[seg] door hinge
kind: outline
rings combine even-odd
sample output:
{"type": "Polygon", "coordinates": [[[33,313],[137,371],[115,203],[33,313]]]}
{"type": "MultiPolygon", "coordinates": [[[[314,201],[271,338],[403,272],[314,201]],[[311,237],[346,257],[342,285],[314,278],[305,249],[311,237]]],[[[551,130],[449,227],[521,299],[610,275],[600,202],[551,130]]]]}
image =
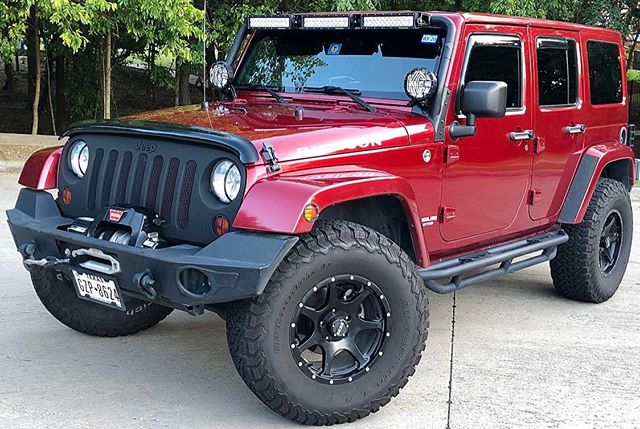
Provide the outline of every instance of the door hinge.
{"type": "Polygon", "coordinates": [[[537,154],[543,152],[546,148],[546,146],[545,141],[543,137],[538,137],[535,139],[534,146],[534,153],[537,154]]]}
{"type": "Polygon", "coordinates": [[[529,205],[534,205],[542,199],[542,191],[538,189],[533,189],[529,191],[528,202],[529,205]]]}
{"type": "Polygon", "coordinates": [[[446,206],[441,208],[440,212],[439,221],[441,223],[446,223],[451,221],[455,219],[456,215],[456,209],[453,207],[448,207],[446,206]]]}
{"type": "Polygon", "coordinates": [[[460,158],[460,150],[458,146],[454,145],[449,145],[446,147],[445,162],[448,163],[452,163],[458,161],[460,158]]]}

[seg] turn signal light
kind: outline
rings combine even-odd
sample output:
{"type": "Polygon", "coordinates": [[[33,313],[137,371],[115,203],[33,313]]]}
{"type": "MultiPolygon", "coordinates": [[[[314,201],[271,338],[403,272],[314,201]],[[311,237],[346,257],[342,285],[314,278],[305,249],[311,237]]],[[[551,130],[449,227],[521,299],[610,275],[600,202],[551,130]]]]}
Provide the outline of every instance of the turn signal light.
{"type": "Polygon", "coordinates": [[[72,200],[72,196],[71,192],[69,188],[65,187],[62,192],[62,200],[65,205],[70,205],[72,200]]]}
{"type": "Polygon", "coordinates": [[[309,204],[305,207],[304,212],[304,217],[308,222],[312,222],[316,220],[319,214],[319,210],[317,206],[314,204],[309,204]]]}
{"type": "Polygon", "coordinates": [[[229,221],[226,217],[222,215],[219,215],[214,218],[214,230],[217,236],[219,237],[225,234],[229,231],[230,227],[229,221]]]}

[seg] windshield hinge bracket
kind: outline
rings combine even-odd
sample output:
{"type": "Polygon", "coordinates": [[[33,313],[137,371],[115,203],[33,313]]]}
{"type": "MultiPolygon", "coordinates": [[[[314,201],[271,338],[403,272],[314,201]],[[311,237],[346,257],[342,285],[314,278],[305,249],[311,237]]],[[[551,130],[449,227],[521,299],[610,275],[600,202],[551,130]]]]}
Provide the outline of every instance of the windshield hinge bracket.
{"type": "Polygon", "coordinates": [[[273,147],[269,142],[264,142],[263,147],[261,153],[263,158],[266,163],[268,163],[267,167],[268,173],[272,173],[280,171],[280,166],[273,147]]]}

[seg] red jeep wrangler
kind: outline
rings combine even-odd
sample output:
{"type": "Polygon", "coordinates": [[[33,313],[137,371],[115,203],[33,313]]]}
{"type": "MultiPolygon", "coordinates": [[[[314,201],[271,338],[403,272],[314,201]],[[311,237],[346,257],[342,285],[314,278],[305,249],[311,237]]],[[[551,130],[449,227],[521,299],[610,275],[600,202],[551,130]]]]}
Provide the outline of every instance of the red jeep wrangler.
{"type": "Polygon", "coordinates": [[[399,12],[393,13],[347,13],[253,17],[241,28],[226,61],[214,64],[210,77],[219,102],[147,113],[127,120],[78,123],[63,135],[70,137],[64,148],[41,150],[29,159],[20,179],[22,188],[15,208],[7,212],[11,231],[41,301],[57,320],[78,331],[97,336],[128,335],[155,325],[176,308],[197,315],[211,309],[226,319],[230,351],[237,370],[252,391],[274,411],[305,424],[329,424],[352,421],[379,410],[406,384],[424,350],[428,324],[427,290],[446,293],[551,260],[551,277],[560,296],[583,301],[602,302],[613,296],[623,277],[631,248],[632,216],[629,194],[634,179],[633,130],[628,123],[624,54],[619,32],[563,23],[489,15],[399,12]]]}

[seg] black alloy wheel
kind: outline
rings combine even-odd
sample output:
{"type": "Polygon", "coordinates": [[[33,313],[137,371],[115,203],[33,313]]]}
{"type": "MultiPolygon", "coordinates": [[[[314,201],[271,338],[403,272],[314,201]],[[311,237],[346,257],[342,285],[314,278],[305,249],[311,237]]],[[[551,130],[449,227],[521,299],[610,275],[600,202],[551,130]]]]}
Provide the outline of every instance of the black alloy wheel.
{"type": "Polygon", "coordinates": [[[623,232],[621,215],[619,211],[613,210],[608,216],[604,224],[600,238],[599,249],[599,264],[602,274],[607,275],[613,270],[619,257],[623,232]]]}
{"type": "Polygon", "coordinates": [[[390,335],[391,314],[388,302],[379,288],[365,277],[345,274],[326,279],[310,289],[299,304],[290,324],[290,333],[292,354],[299,367],[307,376],[321,383],[336,384],[350,382],[370,371],[378,356],[383,356],[385,339],[390,335]]]}

